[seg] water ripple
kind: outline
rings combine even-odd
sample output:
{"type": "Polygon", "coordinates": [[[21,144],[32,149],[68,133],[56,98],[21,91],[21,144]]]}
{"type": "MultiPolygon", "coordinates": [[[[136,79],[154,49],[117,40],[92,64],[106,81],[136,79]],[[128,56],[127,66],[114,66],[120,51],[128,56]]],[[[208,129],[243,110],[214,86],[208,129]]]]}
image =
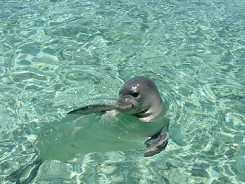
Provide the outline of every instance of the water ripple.
{"type": "Polygon", "coordinates": [[[238,183],[245,182],[244,136],[245,120],[244,102],[245,97],[244,88],[245,81],[244,50],[244,1],[200,1],[182,2],[177,0],[156,2],[148,0],[124,1],[116,1],[76,0],[72,2],[64,0],[34,1],[15,1],[9,2],[1,1],[0,24],[0,110],[1,123],[0,128],[0,166],[1,172],[0,179],[23,164],[28,163],[35,154],[34,143],[43,127],[47,127],[64,116],[67,111],[82,104],[95,103],[98,98],[117,98],[119,89],[125,80],[135,75],[147,75],[155,81],[165,102],[166,116],[170,121],[170,140],[167,149],[162,153],[152,158],[142,158],[140,151],[112,153],[97,153],[77,156],[66,163],[51,160],[45,162],[34,182],[51,180],[62,182],[114,183],[127,181],[131,183],[238,183]]]}

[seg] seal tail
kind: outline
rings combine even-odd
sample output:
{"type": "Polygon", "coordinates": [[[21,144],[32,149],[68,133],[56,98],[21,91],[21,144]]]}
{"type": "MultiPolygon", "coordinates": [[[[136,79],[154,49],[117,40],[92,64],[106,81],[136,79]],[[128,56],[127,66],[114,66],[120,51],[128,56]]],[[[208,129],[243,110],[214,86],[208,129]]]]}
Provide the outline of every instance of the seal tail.
{"type": "Polygon", "coordinates": [[[116,109],[116,106],[112,104],[97,104],[93,105],[90,105],[86,106],[73,110],[67,113],[70,114],[79,114],[86,115],[92,113],[104,112],[107,111],[116,109]]]}
{"type": "Polygon", "coordinates": [[[16,184],[29,184],[36,176],[39,168],[43,162],[41,159],[40,159],[33,161],[34,162],[28,164],[21,167],[16,171],[13,172],[4,179],[14,182],[16,182],[16,184]],[[31,167],[33,167],[27,177],[21,181],[23,173],[24,173],[31,167]]]}

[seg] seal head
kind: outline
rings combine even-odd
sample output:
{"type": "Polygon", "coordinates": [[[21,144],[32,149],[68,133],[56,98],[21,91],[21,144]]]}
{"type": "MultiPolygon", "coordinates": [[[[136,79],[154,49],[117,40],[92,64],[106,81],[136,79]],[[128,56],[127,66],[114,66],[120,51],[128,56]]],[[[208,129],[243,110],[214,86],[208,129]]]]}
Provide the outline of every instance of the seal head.
{"type": "Polygon", "coordinates": [[[153,119],[161,113],[163,109],[163,102],[161,97],[154,82],[148,78],[143,76],[137,76],[130,79],[124,84],[120,90],[119,95],[119,100],[118,100],[116,105],[118,110],[125,113],[130,114],[137,116],[140,120],[147,122],[151,121],[153,119]]]}

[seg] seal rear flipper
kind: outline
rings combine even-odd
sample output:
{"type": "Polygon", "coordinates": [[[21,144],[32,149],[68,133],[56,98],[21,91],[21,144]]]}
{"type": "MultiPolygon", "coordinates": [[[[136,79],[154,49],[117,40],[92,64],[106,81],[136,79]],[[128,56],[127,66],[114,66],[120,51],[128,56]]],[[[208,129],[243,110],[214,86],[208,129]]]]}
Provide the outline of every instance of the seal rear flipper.
{"type": "Polygon", "coordinates": [[[145,157],[149,157],[159,153],[163,150],[164,150],[168,143],[169,135],[169,134],[165,128],[161,130],[160,133],[157,134],[152,137],[146,141],[145,142],[146,146],[147,144],[147,149],[144,153],[144,155],[145,157]]]}
{"type": "Polygon", "coordinates": [[[95,113],[108,111],[116,109],[116,106],[113,104],[93,104],[95,105],[90,105],[79,108],[71,111],[66,114],[79,114],[86,115],[91,113],[95,113]]]}
{"type": "Polygon", "coordinates": [[[4,179],[14,182],[16,182],[16,184],[28,184],[36,177],[38,170],[41,165],[43,161],[41,159],[37,159],[39,160],[36,160],[29,164],[25,165],[21,167],[16,171],[13,172],[4,179]],[[21,181],[23,173],[27,171],[26,170],[30,167],[33,167],[26,178],[22,181],[21,181]]]}

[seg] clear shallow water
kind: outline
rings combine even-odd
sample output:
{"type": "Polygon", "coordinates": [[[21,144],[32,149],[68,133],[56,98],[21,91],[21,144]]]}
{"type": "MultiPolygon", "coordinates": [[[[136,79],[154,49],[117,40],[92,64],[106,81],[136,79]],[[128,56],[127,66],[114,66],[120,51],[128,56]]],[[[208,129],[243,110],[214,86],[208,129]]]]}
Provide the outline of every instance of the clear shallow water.
{"type": "Polygon", "coordinates": [[[114,1],[15,1],[0,1],[0,103],[0,171],[0,183],[9,183],[2,178],[21,165],[28,163],[35,154],[33,145],[43,128],[59,120],[72,108],[95,102],[95,99],[116,97],[122,82],[134,75],[147,75],[155,81],[163,98],[170,104],[166,117],[170,119],[170,130],[171,138],[165,151],[153,158],[144,158],[139,151],[100,153],[76,156],[67,161],[48,160],[43,163],[35,180],[36,183],[51,181],[51,183],[63,182],[74,183],[196,183],[238,183],[245,182],[245,136],[244,105],[245,97],[244,86],[245,82],[244,31],[244,1],[160,1],[114,1]]]}

